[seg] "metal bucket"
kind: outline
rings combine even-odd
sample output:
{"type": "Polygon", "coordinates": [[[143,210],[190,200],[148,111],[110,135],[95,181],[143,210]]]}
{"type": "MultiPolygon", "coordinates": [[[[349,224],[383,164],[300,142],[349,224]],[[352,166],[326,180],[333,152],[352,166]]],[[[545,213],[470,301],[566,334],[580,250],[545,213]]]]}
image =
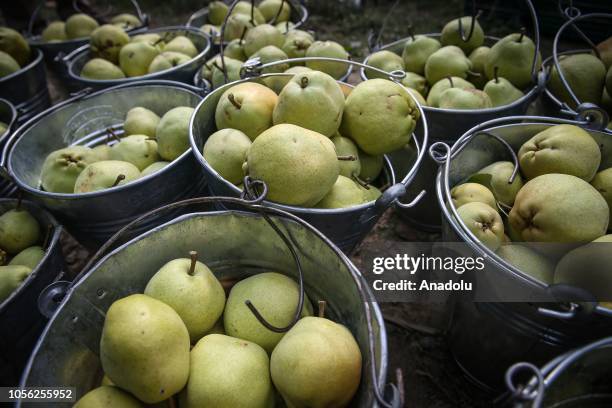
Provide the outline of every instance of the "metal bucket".
{"type": "MultiPolygon", "coordinates": [[[[0,360],[2,367],[0,371],[0,386],[15,386],[18,382],[32,349],[47,322],[47,318],[40,314],[37,305],[39,295],[41,291],[55,280],[62,278],[63,274],[64,261],[61,246],[59,240],[62,228],[54,218],[47,212],[33,203],[22,200],[21,206],[30,212],[39,222],[41,229],[41,236],[48,232],[46,254],[37,266],[24,281],[21,286],[0,304],[0,360]]],[[[0,199],[0,212],[3,213],[17,207],[19,201],[14,199],[0,199]]]]}
{"type": "Polygon", "coordinates": [[[17,123],[21,124],[28,120],[37,114],[48,108],[51,104],[42,52],[34,49],[30,63],[16,72],[7,76],[0,78],[0,97],[8,100],[14,105],[18,115],[17,123]]]}
{"type": "Polygon", "coordinates": [[[465,372],[483,388],[495,388],[502,385],[503,373],[513,362],[525,360],[539,365],[569,349],[612,334],[612,310],[596,304],[560,302],[562,285],[546,285],[511,265],[485,246],[464,226],[450,197],[450,190],[480,169],[496,161],[507,160],[508,154],[504,142],[516,152],[523,143],[542,130],[563,123],[581,126],[593,136],[602,149],[602,169],[612,165],[612,138],[610,134],[593,128],[604,126],[586,120],[578,121],[533,116],[518,116],[498,119],[484,123],[469,130],[450,148],[439,143],[431,146],[431,153],[441,165],[436,181],[436,192],[443,215],[442,237],[444,242],[464,242],[476,255],[485,259],[485,274],[476,274],[474,284],[493,299],[489,302],[477,302],[472,295],[453,294],[454,309],[449,331],[449,342],[454,357],[465,372]],[[520,293],[525,301],[509,303],[503,293],[520,293]],[[442,153],[437,150],[443,147],[447,152],[442,153]]]}
{"type": "MultiPolygon", "coordinates": [[[[421,117],[409,145],[409,149],[402,149],[387,155],[382,175],[383,185],[388,183],[390,186],[377,201],[343,209],[321,209],[290,206],[269,202],[267,204],[298,216],[315,227],[328,237],[339,247],[347,252],[353,249],[368,233],[385,210],[394,203],[407,207],[414,205],[426,193],[422,190],[413,201],[407,204],[399,203],[399,197],[404,196],[407,188],[412,181],[423,158],[428,141],[427,121],[419,104],[415,102],[421,113],[421,117]],[[396,184],[396,176],[388,158],[410,155],[409,150],[418,152],[402,174],[397,175],[402,180],[396,184]]],[[[219,87],[207,95],[198,106],[191,120],[190,139],[193,153],[200,165],[209,184],[211,195],[238,197],[242,192],[239,188],[222,178],[217,171],[210,166],[203,156],[202,149],[209,136],[216,131],[215,112],[218,101],[225,90],[237,84],[247,82],[258,82],[266,78],[284,76],[292,76],[292,74],[260,74],[261,70],[279,62],[261,65],[256,59],[249,61],[253,64],[246,65],[245,73],[254,77],[238,81],[219,87]]],[[[297,62],[310,59],[320,59],[307,57],[285,60],[297,62]]],[[[336,62],[343,60],[331,59],[324,59],[336,62]]],[[[353,61],[347,63],[361,65],[353,61]]]]}
{"type": "MultiPolygon", "coordinates": [[[[300,281],[298,269],[302,271],[304,288],[311,300],[326,300],[329,318],[345,325],[355,337],[361,349],[364,364],[361,384],[351,406],[372,408],[383,391],[386,377],[388,355],[385,325],[379,307],[360,273],[347,257],[316,229],[289,213],[259,205],[259,201],[248,201],[212,197],[187,201],[171,205],[216,204],[220,201],[228,201],[250,211],[198,212],[184,215],[128,241],[110,252],[70,287],[34,350],[21,382],[22,386],[75,387],[77,398],[98,385],[102,374],[98,357],[100,336],[106,311],[115,300],[133,293],[142,292],[149,279],[166,262],[196,250],[219,279],[228,281],[271,270],[277,271],[300,281]],[[277,231],[268,222],[275,224],[277,231]]],[[[386,407],[400,407],[396,398],[392,405],[382,400],[386,407]]],[[[16,407],[31,407],[32,403],[21,402],[16,407]]],[[[69,402],[56,407],[71,407],[69,402]]],[[[113,238],[119,240],[124,230],[113,238]]],[[[116,246],[112,242],[108,250],[116,246]]]]}
{"type": "Polygon", "coordinates": [[[25,124],[12,135],[4,149],[2,163],[20,189],[54,213],[82,244],[94,247],[105,241],[114,233],[142,213],[167,203],[203,194],[206,182],[200,175],[198,163],[188,151],[161,170],[131,183],[100,191],[82,194],[66,194],[46,192],[40,189],[40,171],[46,156],[53,151],[71,145],[95,146],[106,142],[109,127],[119,136],[123,134],[123,121],[128,110],[136,106],[144,106],[160,115],[177,106],[196,106],[201,97],[193,86],[170,81],[139,81],[92,93],[91,89],[85,90],[71,99],[56,105],[25,124]]]}
{"type": "MultiPolygon", "coordinates": [[[[0,121],[8,125],[4,133],[0,134],[0,150],[4,147],[5,143],[12,131],[16,126],[17,116],[17,112],[14,106],[9,101],[0,98],[0,121]]],[[[0,174],[0,198],[12,197],[16,192],[16,185],[11,181],[9,176],[5,174],[0,174]]]]}
{"type": "Polygon", "coordinates": [[[90,58],[90,45],[88,44],[80,47],[61,59],[65,65],[70,81],[69,87],[79,90],[88,87],[96,90],[124,84],[147,80],[169,80],[186,83],[191,83],[194,74],[199,68],[205,60],[210,48],[210,40],[208,36],[201,31],[186,27],[178,26],[173,27],[164,27],[145,31],[145,33],[154,33],[176,35],[183,35],[189,38],[194,44],[200,53],[189,61],[170,69],[137,77],[132,77],[110,80],[96,80],[84,78],[80,76],[81,69],[90,58]]]}
{"type": "MultiPolygon", "coordinates": [[[[529,106],[536,98],[544,87],[546,77],[543,72],[537,73],[535,63],[532,74],[534,85],[526,91],[523,97],[508,105],[486,109],[470,110],[445,109],[423,106],[423,109],[427,116],[432,142],[441,141],[451,145],[465,132],[476,125],[499,117],[525,114],[529,106]]],[[[435,197],[432,193],[412,208],[408,209],[396,207],[401,217],[419,229],[432,232],[439,232],[441,227],[441,216],[435,197]]],[[[428,157],[423,162],[413,183],[407,191],[409,195],[422,190],[434,191],[435,177],[438,167],[436,163],[428,157]]],[[[525,0],[530,11],[534,33],[534,40],[536,47],[535,54],[539,52],[540,43],[539,26],[535,10],[530,0],[525,0]]],[[[390,51],[401,56],[404,45],[409,38],[408,37],[374,49],[373,51],[390,51]]],[[[499,39],[487,35],[484,45],[491,46],[499,39]]],[[[360,72],[361,79],[368,80],[366,70],[362,68],[360,72]]],[[[429,37],[439,38],[441,33],[423,34],[429,37]]],[[[369,56],[363,61],[367,65],[369,56]]],[[[398,162],[398,166],[405,165],[398,162]]]]}

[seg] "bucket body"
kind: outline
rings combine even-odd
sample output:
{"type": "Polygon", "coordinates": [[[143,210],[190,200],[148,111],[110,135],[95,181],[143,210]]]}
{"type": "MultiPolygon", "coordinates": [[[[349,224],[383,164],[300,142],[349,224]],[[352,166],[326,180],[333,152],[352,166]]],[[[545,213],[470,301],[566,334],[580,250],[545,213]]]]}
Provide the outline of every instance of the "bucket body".
{"type": "MultiPolygon", "coordinates": [[[[40,224],[42,237],[49,228],[51,230],[45,256],[25,280],[22,285],[0,304],[0,360],[2,367],[0,371],[0,385],[5,386],[15,386],[18,382],[31,352],[48,320],[38,310],[38,298],[41,291],[55,280],[61,278],[64,262],[60,241],[62,228],[50,214],[31,202],[22,201],[21,206],[30,212],[40,224]]],[[[12,199],[0,199],[0,214],[17,207],[17,200],[12,199]]]]}
{"type": "MultiPolygon", "coordinates": [[[[193,249],[202,255],[201,261],[208,265],[219,280],[239,278],[272,270],[296,278],[294,259],[281,239],[260,215],[236,211],[189,213],[150,231],[117,248],[104,258],[71,288],[40,339],[22,379],[23,386],[75,386],[79,397],[98,385],[102,375],[98,354],[100,337],[106,311],[114,301],[130,294],[143,291],[148,281],[158,269],[170,260],[183,257],[193,249]]],[[[363,367],[361,386],[351,406],[362,407],[376,406],[371,390],[374,382],[371,376],[372,361],[367,347],[369,334],[374,337],[375,359],[379,384],[384,382],[387,365],[386,332],[378,304],[363,301],[371,297],[363,278],[346,257],[325,238],[309,226],[274,215],[272,219],[295,243],[301,260],[306,293],[313,301],[326,299],[329,318],[345,325],[354,335],[362,351],[363,367]],[[372,315],[370,331],[366,324],[365,307],[370,308],[372,315]]],[[[29,407],[35,404],[23,402],[18,407],[29,407]]],[[[71,407],[69,402],[56,407],[71,407]]]]}
{"type": "MultiPolygon", "coordinates": [[[[17,112],[12,103],[5,99],[0,99],[0,122],[7,124],[7,129],[0,136],[0,149],[3,149],[5,143],[16,126],[17,116],[17,112]]],[[[5,198],[12,197],[16,192],[16,187],[13,182],[3,175],[0,175],[0,198],[5,198]]]]}

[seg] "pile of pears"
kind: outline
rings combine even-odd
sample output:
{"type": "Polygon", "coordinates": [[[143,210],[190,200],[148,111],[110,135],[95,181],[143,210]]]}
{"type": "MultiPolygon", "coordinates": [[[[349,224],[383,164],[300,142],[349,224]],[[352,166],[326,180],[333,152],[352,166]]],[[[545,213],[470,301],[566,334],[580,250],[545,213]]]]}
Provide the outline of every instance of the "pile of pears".
{"type": "MultiPolygon", "coordinates": [[[[461,36],[459,26],[459,20],[466,35],[469,33],[472,17],[462,17],[446,23],[439,39],[423,35],[412,35],[406,42],[401,56],[390,51],[385,50],[374,53],[368,58],[367,64],[386,72],[405,71],[406,75],[401,83],[414,93],[423,106],[445,109],[467,109],[472,110],[492,108],[511,104],[522,97],[525,91],[532,87],[532,65],[535,53],[535,44],[523,31],[511,34],[499,40],[492,47],[484,46],[485,35],[479,23],[475,20],[472,36],[465,42],[461,36]]],[[[381,73],[365,70],[369,78],[386,77],[381,73]]],[[[541,66],[541,56],[537,55],[536,70],[541,66]]]]}
{"type": "Polygon", "coordinates": [[[41,233],[41,229],[37,219],[18,202],[16,208],[4,212],[0,217],[0,305],[4,302],[22,283],[38,265],[45,255],[45,251],[41,245],[44,238],[41,233]]]}
{"type": "MultiPolygon", "coordinates": [[[[69,17],[65,22],[60,20],[52,21],[43,31],[41,37],[43,41],[48,43],[59,42],[76,39],[81,39],[90,37],[93,33],[100,25],[96,19],[89,15],[82,13],[77,13],[69,17]]],[[[122,13],[111,18],[109,24],[125,30],[129,30],[143,25],[137,16],[127,13],[122,13]]]]}
{"type": "Polygon", "coordinates": [[[129,37],[121,27],[107,23],[93,30],[90,37],[90,53],[92,58],[85,63],[81,70],[80,74],[83,78],[98,80],[110,80],[141,76],[167,70],[186,63],[190,61],[199,54],[199,50],[189,38],[183,35],[149,33],[141,34],[129,37]]]}
{"type": "Polygon", "coordinates": [[[483,244],[523,272],[546,284],[561,283],[571,284],[588,290],[600,299],[612,300],[612,238],[610,223],[612,204],[612,169],[602,157],[598,143],[591,134],[577,126],[564,124],[550,127],[538,133],[525,142],[517,152],[520,170],[515,179],[509,182],[515,165],[507,161],[495,162],[476,172],[451,190],[452,201],[465,225],[483,244]]]}
{"type": "MultiPolygon", "coordinates": [[[[31,59],[31,50],[29,45],[25,38],[20,33],[13,29],[6,27],[0,27],[0,78],[10,75],[18,71],[29,63],[31,59]]],[[[0,129],[0,134],[4,133],[0,129]]]]}
{"type": "Polygon", "coordinates": [[[105,406],[138,408],[150,404],[188,408],[214,407],[219,408],[247,407],[260,408],[282,406],[281,398],[288,407],[346,407],[358,389],[361,378],[362,358],[359,346],[350,331],[342,325],[323,317],[324,303],[319,308],[319,317],[314,316],[311,302],[305,293],[299,320],[285,334],[268,330],[244,303],[249,300],[269,323],[277,327],[286,327],[293,321],[299,302],[299,285],[291,278],[278,272],[268,272],[252,275],[234,284],[227,296],[224,287],[208,267],[197,259],[197,253],[192,251],[189,258],[174,259],[163,266],[151,277],[142,294],[133,294],[115,301],[107,311],[100,341],[100,358],[104,376],[99,387],[85,394],[76,404],[76,408],[105,406]]]}
{"type": "Polygon", "coordinates": [[[333,77],[321,71],[308,70],[293,75],[278,94],[264,84],[254,81],[237,84],[228,88],[221,96],[216,107],[215,122],[218,130],[209,136],[203,147],[204,160],[225,180],[241,188],[245,176],[265,182],[268,188],[267,199],[279,203],[293,206],[332,209],[351,207],[375,201],[382,192],[371,183],[378,179],[383,167],[383,155],[403,148],[409,143],[420,116],[418,108],[406,90],[396,83],[383,79],[375,79],[362,82],[345,95],[343,89],[333,77]]]}
{"type": "Polygon", "coordinates": [[[77,145],[67,147],[51,152],[46,158],[41,169],[40,184],[41,189],[52,193],[79,194],[102,190],[129,183],[161,170],[189,149],[189,122],[194,109],[186,106],[181,106],[170,109],[160,118],[155,112],[143,107],[134,107],[128,111],[123,125],[124,133],[121,139],[113,131],[108,131],[117,139],[115,144],[102,144],[93,148],[77,145]]]}

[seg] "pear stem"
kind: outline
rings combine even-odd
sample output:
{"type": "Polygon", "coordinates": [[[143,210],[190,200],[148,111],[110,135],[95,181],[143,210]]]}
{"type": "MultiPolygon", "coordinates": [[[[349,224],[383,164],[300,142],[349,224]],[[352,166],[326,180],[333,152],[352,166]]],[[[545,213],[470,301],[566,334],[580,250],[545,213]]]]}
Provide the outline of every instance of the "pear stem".
{"type": "Polygon", "coordinates": [[[494,77],[495,83],[499,83],[499,79],[498,74],[499,68],[500,67],[496,66],[494,68],[494,77]]]}
{"type": "Polygon", "coordinates": [[[300,85],[302,89],[304,89],[308,86],[309,82],[308,78],[305,76],[303,76],[300,81],[300,85]]]}
{"type": "Polygon", "coordinates": [[[474,71],[468,70],[467,73],[471,76],[476,77],[478,77],[483,76],[479,73],[474,71]]]}
{"type": "Polygon", "coordinates": [[[454,84],[451,76],[447,77],[450,83],[450,87],[453,88],[454,86],[454,84]]]}
{"type": "Polygon", "coordinates": [[[370,189],[370,184],[365,181],[359,178],[357,175],[353,174],[351,177],[355,182],[364,188],[368,190],[370,189]]]}
{"type": "Polygon", "coordinates": [[[193,276],[195,272],[196,262],[197,264],[198,255],[197,251],[190,251],[189,253],[191,260],[190,268],[189,269],[188,274],[191,276],[193,276]]]}
{"type": "Polygon", "coordinates": [[[118,142],[122,141],[121,140],[118,136],[114,131],[111,127],[107,128],[107,138],[109,135],[118,142]]]}
{"type": "Polygon", "coordinates": [[[318,309],[318,317],[322,318],[325,317],[326,301],[322,300],[319,300],[318,303],[319,308],[318,309]]]}
{"type": "Polygon", "coordinates": [[[356,159],[357,158],[353,155],[348,155],[344,156],[339,156],[336,158],[340,161],[355,161],[356,159]]]}
{"type": "Polygon", "coordinates": [[[520,30],[520,35],[516,42],[521,43],[525,34],[526,30],[525,27],[522,27],[520,30]]]}
{"type": "Polygon", "coordinates": [[[232,105],[234,105],[237,109],[241,109],[241,105],[235,98],[233,93],[231,93],[228,95],[228,99],[232,105]]]}
{"type": "MultiPolygon", "coordinates": [[[[285,4],[285,0],[282,0],[278,10],[274,18],[272,19],[271,24],[276,24],[277,21],[280,16],[281,13],[284,5],[285,4]]],[[[287,24],[288,26],[288,21],[287,24]]]]}
{"type": "Polygon", "coordinates": [[[239,44],[242,44],[244,40],[244,38],[248,29],[246,26],[243,29],[243,31],[241,35],[239,40],[239,44]]]}
{"type": "Polygon", "coordinates": [[[415,37],[413,27],[411,23],[408,27],[408,30],[409,36],[413,42],[414,40],[415,42],[415,37]]]}
{"type": "Polygon", "coordinates": [[[121,174],[119,174],[116,179],[112,186],[110,187],[114,187],[116,186],[122,181],[125,179],[125,175],[121,174]]]}

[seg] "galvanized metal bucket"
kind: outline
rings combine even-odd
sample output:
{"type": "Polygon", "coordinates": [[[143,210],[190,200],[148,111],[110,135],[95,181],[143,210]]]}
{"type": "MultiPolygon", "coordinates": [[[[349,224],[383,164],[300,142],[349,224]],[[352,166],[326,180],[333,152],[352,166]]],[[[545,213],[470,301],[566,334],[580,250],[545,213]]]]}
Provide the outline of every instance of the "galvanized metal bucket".
{"type": "Polygon", "coordinates": [[[39,222],[41,229],[41,235],[48,234],[47,241],[45,248],[46,254],[37,266],[17,289],[6,299],[0,303],[0,360],[2,367],[0,371],[0,385],[5,386],[15,386],[18,382],[32,349],[48,320],[38,310],[38,297],[42,290],[54,281],[63,277],[64,261],[61,246],[59,241],[62,228],[55,219],[49,213],[33,203],[24,200],[19,204],[17,199],[0,199],[0,214],[12,209],[19,205],[30,212],[39,222]]]}
{"type": "Polygon", "coordinates": [[[161,35],[166,34],[172,36],[183,35],[190,39],[199,51],[198,55],[186,62],[170,69],[137,77],[133,77],[111,80],[95,80],[82,77],[80,73],[84,65],[90,58],[90,48],[89,44],[80,47],[61,59],[66,66],[70,82],[68,86],[78,90],[88,87],[95,89],[102,89],[118,85],[147,80],[169,80],[186,83],[191,83],[194,74],[204,62],[210,49],[210,40],[208,36],[202,32],[188,27],[176,26],[174,27],[163,27],[145,31],[145,33],[157,33],[161,35]]]}
{"type": "Polygon", "coordinates": [[[496,161],[507,160],[510,146],[515,152],[523,143],[542,130],[560,124],[572,124],[583,127],[593,136],[602,149],[602,169],[612,166],[612,136],[600,130],[604,124],[583,119],[579,121],[533,116],[517,116],[492,120],[470,129],[451,147],[437,142],[430,147],[432,157],[441,164],[436,180],[436,193],[443,215],[442,237],[444,242],[463,241],[476,255],[485,259],[485,274],[476,274],[474,283],[481,291],[498,296],[499,302],[475,302],[472,295],[453,294],[454,309],[449,331],[449,342],[454,357],[466,373],[484,388],[501,387],[504,370],[515,362],[524,360],[539,365],[569,349],[612,334],[612,311],[594,303],[554,302],[559,299],[556,285],[548,286],[505,261],[480,242],[465,226],[452,202],[450,191],[453,186],[463,182],[476,171],[496,161]],[[550,303],[526,302],[504,303],[503,296],[496,288],[503,288],[504,293],[522,293],[524,299],[550,299],[550,303]]]}
{"type": "MultiPolygon", "coordinates": [[[[114,301],[130,294],[142,292],[147,282],[160,267],[170,260],[184,256],[194,249],[201,255],[201,261],[207,264],[221,281],[233,281],[255,274],[273,270],[303,282],[304,289],[312,301],[323,300],[327,301],[326,316],[347,326],[356,339],[362,352],[363,366],[361,385],[351,406],[360,407],[400,407],[396,391],[390,404],[382,397],[386,376],[388,355],[385,325],[379,308],[361,274],[342,252],[313,227],[289,213],[260,205],[260,201],[245,201],[240,199],[211,197],[184,201],[155,211],[134,222],[135,224],[154,214],[179,206],[204,205],[206,212],[196,212],[184,215],[132,239],[121,235],[130,232],[131,225],[117,234],[100,252],[105,257],[90,268],[86,266],[83,277],[70,286],[35,348],[21,382],[23,386],[76,387],[78,397],[99,384],[102,374],[98,357],[100,336],[106,311],[114,301]],[[208,212],[207,208],[220,202],[229,203],[249,211],[230,211],[208,212]],[[121,242],[128,241],[116,247],[121,242]]],[[[31,407],[31,403],[21,402],[16,407],[31,407]]],[[[70,407],[70,402],[56,407],[70,407]]]]}
{"type": "MultiPolygon", "coordinates": [[[[425,147],[428,143],[427,121],[421,107],[415,100],[421,114],[419,122],[407,149],[402,149],[387,155],[382,176],[385,184],[391,185],[377,201],[343,209],[322,209],[297,207],[268,202],[270,206],[295,214],[318,229],[343,250],[350,251],[364,238],[385,210],[395,203],[404,207],[411,207],[425,195],[424,191],[419,192],[417,197],[411,203],[399,203],[399,198],[405,195],[406,189],[412,182],[425,155],[425,147]],[[388,158],[399,157],[411,154],[412,160],[397,177],[400,181],[396,183],[396,174],[388,158]],[[408,151],[415,151],[419,154],[413,155],[408,151]]],[[[208,182],[211,194],[221,196],[238,196],[242,193],[239,188],[224,179],[220,175],[203,157],[202,149],[208,137],[216,131],[215,112],[219,99],[227,89],[239,83],[250,82],[258,82],[269,77],[292,76],[292,74],[261,74],[262,69],[280,63],[261,64],[254,58],[245,67],[244,74],[252,77],[221,86],[207,95],[198,106],[191,120],[190,139],[193,154],[199,163],[208,182]]],[[[328,58],[305,58],[287,59],[286,61],[296,62],[313,59],[338,62],[343,60],[328,58]]],[[[359,62],[343,61],[350,64],[361,65],[359,62]]]]}
{"type": "MultiPolygon", "coordinates": [[[[535,62],[532,68],[533,85],[525,91],[524,96],[509,105],[485,109],[471,110],[446,109],[423,106],[423,109],[427,116],[432,142],[441,141],[452,144],[465,132],[476,125],[499,117],[525,114],[529,106],[537,97],[544,87],[546,77],[543,72],[538,73],[535,62]]],[[[416,205],[409,209],[395,207],[404,219],[419,229],[434,232],[440,231],[442,218],[433,193],[416,205]]],[[[408,190],[408,194],[414,194],[415,191],[424,189],[434,191],[435,177],[437,166],[433,160],[426,158],[419,170],[414,182],[408,190]]],[[[540,46],[539,23],[531,0],[524,0],[530,12],[534,35],[535,52],[537,56],[540,46]]],[[[404,45],[409,38],[408,37],[383,46],[376,47],[373,51],[390,51],[401,56],[404,45]]],[[[484,45],[491,46],[499,39],[487,35],[484,45]]],[[[359,72],[363,80],[368,79],[366,71],[363,67],[359,72]]],[[[423,34],[429,37],[439,38],[441,33],[423,34]]],[[[363,62],[368,64],[369,56],[363,62]]],[[[398,163],[399,167],[404,164],[398,163]]]]}
{"type": "MultiPolygon", "coordinates": [[[[0,98],[0,122],[6,123],[7,127],[6,129],[0,136],[0,148],[4,147],[6,141],[16,126],[17,116],[17,112],[14,106],[9,101],[0,98]]],[[[17,189],[15,185],[7,174],[0,173],[0,198],[12,197],[15,193],[17,189]]]]}
{"type": "Polygon", "coordinates": [[[107,240],[114,233],[142,213],[170,202],[203,194],[206,182],[200,175],[198,163],[188,151],[161,170],[131,183],[100,191],[82,194],[66,194],[46,192],[40,189],[40,171],[46,156],[53,151],[71,145],[95,146],[106,142],[110,129],[118,136],[123,135],[123,122],[127,111],[133,107],[140,106],[150,109],[160,115],[177,106],[195,106],[201,100],[200,90],[188,85],[171,81],[139,81],[92,93],[90,89],[86,89],[71,99],[56,105],[25,124],[12,135],[4,149],[2,163],[20,189],[54,213],[80,242],[89,246],[96,246],[107,240]]]}

